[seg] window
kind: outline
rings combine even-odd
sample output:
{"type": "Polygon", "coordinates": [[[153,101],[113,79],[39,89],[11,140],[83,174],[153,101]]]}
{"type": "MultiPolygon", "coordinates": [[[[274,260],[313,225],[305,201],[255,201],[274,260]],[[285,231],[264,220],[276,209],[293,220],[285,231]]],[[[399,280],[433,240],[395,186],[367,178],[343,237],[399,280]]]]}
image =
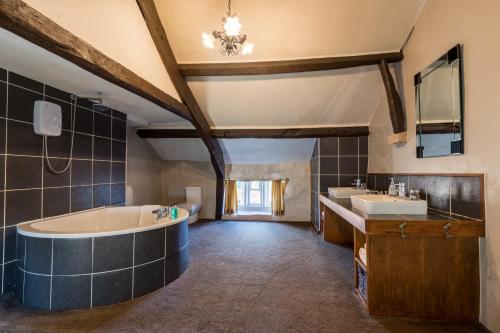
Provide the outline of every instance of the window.
{"type": "Polygon", "coordinates": [[[242,215],[263,214],[267,215],[271,213],[271,181],[253,180],[251,181],[237,181],[238,209],[238,214],[242,215]]]}

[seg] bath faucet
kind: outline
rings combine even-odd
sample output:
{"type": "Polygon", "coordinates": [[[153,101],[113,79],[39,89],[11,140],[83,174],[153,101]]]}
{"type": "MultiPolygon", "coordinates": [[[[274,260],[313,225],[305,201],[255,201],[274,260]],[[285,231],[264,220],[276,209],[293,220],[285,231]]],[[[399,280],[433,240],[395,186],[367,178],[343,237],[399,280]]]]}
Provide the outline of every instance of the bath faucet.
{"type": "Polygon", "coordinates": [[[158,220],[164,217],[167,217],[169,212],[169,208],[167,207],[160,207],[157,209],[152,211],[153,214],[155,214],[155,220],[158,220]]]}

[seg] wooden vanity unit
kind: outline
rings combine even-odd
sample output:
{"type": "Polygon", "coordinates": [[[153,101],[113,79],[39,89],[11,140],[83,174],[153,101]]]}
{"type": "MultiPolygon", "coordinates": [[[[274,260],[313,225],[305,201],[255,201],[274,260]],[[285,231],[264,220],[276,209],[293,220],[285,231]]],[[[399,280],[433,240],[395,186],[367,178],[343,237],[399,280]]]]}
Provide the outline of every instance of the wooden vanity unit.
{"type": "Polygon", "coordinates": [[[413,317],[462,321],[477,321],[479,314],[480,283],[479,276],[479,237],[485,237],[485,222],[474,220],[457,220],[441,216],[430,212],[426,215],[369,215],[352,208],[350,199],[341,199],[320,195],[321,225],[321,233],[326,241],[338,244],[353,244],[354,252],[354,285],[356,293],[370,314],[413,317]],[[366,266],[359,258],[358,251],[366,242],[366,266]]]}

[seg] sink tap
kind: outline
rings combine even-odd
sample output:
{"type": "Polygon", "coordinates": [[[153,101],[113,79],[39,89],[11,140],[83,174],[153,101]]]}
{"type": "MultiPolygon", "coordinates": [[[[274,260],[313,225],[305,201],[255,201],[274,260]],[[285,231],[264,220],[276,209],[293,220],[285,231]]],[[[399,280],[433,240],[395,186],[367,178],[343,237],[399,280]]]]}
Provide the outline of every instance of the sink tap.
{"type": "Polygon", "coordinates": [[[356,186],[357,189],[361,189],[361,179],[357,178],[359,179],[355,179],[351,185],[356,186]]]}

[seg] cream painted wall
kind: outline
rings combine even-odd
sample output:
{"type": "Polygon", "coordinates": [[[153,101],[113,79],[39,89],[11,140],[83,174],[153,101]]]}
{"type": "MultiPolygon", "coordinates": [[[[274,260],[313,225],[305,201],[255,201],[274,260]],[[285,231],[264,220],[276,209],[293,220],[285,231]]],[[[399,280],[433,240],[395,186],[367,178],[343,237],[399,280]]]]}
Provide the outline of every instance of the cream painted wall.
{"type": "Polygon", "coordinates": [[[116,61],[173,97],[179,100],[179,97],[160,58],[138,6],[135,0],[30,0],[23,0],[29,5],[72,33],[93,46],[106,55],[116,61]]]}
{"type": "Polygon", "coordinates": [[[161,187],[163,204],[171,204],[185,201],[185,186],[201,186],[202,190],[202,208],[199,214],[200,218],[214,219],[215,215],[216,176],[210,161],[163,161],[162,166],[161,187]]]}
{"type": "MultiPolygon", "coordinates": [[[[310,221],[311,191],[310,177],[311,172],[310,165],[310,161],[304,161],[300,162],[294,162],[274,164],[236,164],[226,165],[226,177],[231,179],[252,180],[268,180],[284,178],[289,178],[289,182],[285,194],[285,215],[280,217],[268,216],[245,216],[240,218],[249,219],[271,221],[310,221]]],[[[224,218],[232,218],[229,215],[224,218]]]]}
{"type": "Polygon", "coordinates": [[[405,58],[402,66],[409,135],[409,142],[405,145],[394,146],[387,144],[387,137],[392,133],[386,100],[382,99],[370,125],[369,156],[369,172],[470,172],[485,173],[486,183],[486,239],[481,241],[481,322],[493,331],[500,331],[500,240],[500,133],[497,128],[500,121],[500,44],[497,39],[500,29],[500,0],[466,1],[444,0],[428,0],[416,24],[414,31],[404,49],[405,58]],[[421,159],[416,159],[415,117],[413,76],[443,54],[457,43],[464,43],[465,109],[465,155],[459,156],[421,159]]]}
{"type": "Polygon", "coordinates": [[[126,205],[133,205],[156,204],[161,204],[161,160],[147,141],[139,138],[136,134],[136,128],[132,127],[127,127],[127,171],[126,194],[126,205]]]}

